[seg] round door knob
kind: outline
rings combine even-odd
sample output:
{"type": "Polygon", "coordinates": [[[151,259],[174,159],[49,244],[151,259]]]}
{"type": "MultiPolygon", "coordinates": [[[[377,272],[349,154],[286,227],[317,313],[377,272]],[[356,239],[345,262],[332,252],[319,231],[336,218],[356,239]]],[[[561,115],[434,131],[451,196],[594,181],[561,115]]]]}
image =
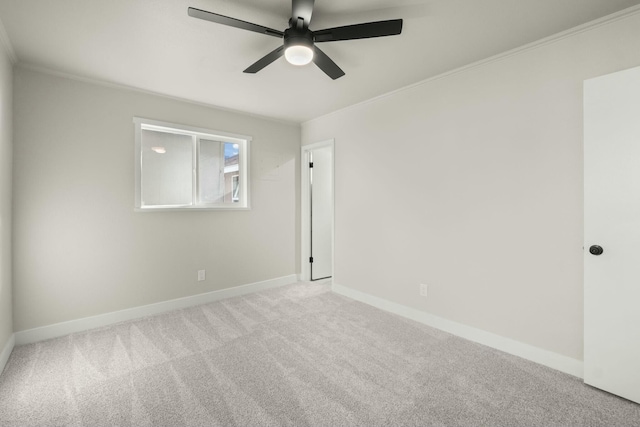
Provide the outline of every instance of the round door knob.
{"type": "Polygon", "coordinates": [[[597,256],[602,254],[603,253],[603,249],[601,246],[597,245],[593,245],[589,248],[589,252],[593,255],[595,255],[597,256]]]}

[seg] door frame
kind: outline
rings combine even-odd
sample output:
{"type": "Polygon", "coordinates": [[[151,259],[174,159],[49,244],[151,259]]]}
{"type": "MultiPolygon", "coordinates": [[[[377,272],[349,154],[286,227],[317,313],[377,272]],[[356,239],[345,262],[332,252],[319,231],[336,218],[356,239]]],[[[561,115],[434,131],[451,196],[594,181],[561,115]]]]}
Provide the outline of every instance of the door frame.
{"type": "Polygon", "coordinates": [[[311,229],[310,206],[309,169],[308,165],[309,152],[321,148],[330,147],[332,158],[331,170],[333,207],[331,232],[332,236],[332,261],[332,278],[335,270],[334,260],[335,236],[335,148],[334,139],[330,139],[307,145],[301,146],[301,200],[301,240],[301,259],[300,257],[301,266],[300,281],[311,281],[311,272],[309,260],[311,252],[311,241],[310,237],[311,229]]]}

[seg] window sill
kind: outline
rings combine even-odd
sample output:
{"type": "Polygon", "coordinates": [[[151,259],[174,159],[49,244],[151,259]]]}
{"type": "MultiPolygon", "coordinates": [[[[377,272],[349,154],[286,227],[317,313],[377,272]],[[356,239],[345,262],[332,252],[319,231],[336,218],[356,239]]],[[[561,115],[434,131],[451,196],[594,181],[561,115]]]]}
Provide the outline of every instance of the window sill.
{"type": "Polygon", "coordinates": [[[187,211],[246,211],[251,210],[251,207],[227,206],[202,206],[194,207],[185,206],[181,207],[148,207],[142,208],[138,207],[134,208],[134,212],[164,212],[187,211]]]}

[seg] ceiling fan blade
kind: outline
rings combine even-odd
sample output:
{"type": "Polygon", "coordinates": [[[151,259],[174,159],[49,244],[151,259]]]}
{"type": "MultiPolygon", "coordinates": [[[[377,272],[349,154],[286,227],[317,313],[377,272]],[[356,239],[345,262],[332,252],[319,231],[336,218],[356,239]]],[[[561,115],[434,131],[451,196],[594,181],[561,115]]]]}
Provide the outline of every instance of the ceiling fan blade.
{"type": "Polygon", "coordinates": [[[310,24],[313,11],[314,4],[314,0],[292,0],[292,19],[295,23],[300,17],[304,20],[304,28],[307,28],[310,24]]]}
{"type": "Polygon", "coordinates": [[[402,32],[403,19],[396,19],[390,20],[351,25],[326,29],[313,32],[315,42],[324,42],[359,39],[396,35],[402,32]]]}
{"type": "Polygon", "coordinates": [[[316,46],[314,46],[314,55],[313,62],[325,73],[334,80],[341,77],[345,75],[344,71],[337,66],[325,53],[316,46]]]}
{"type": "Polygon", "coordinates": [[[189,6],[188,11],[189,16],[201,19],[220,24],[264,34],[281,38],[285,35],[283,32],[241,20],[225,16],[202,10],[190,7],[189,6]]]}
{"type": "Polygon", "coordinates": [[[264,68],[276,60],[283,56],[284,52],[284,46],[281,46],[276,49],[263,57],[246,69],[245,68],[244,73],[256,73],[264,68]]]}

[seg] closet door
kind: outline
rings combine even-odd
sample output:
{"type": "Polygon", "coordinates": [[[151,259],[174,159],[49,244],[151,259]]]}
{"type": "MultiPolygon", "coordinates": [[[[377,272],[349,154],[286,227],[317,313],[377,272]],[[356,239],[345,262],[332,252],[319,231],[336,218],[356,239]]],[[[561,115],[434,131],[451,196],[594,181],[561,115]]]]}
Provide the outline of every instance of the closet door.
{"type": "Polygon", "coordinates": [[[640,67],[585,81],[584,89],[584,272],[584,382],[593,386],[640,403],[640,67]]]}

